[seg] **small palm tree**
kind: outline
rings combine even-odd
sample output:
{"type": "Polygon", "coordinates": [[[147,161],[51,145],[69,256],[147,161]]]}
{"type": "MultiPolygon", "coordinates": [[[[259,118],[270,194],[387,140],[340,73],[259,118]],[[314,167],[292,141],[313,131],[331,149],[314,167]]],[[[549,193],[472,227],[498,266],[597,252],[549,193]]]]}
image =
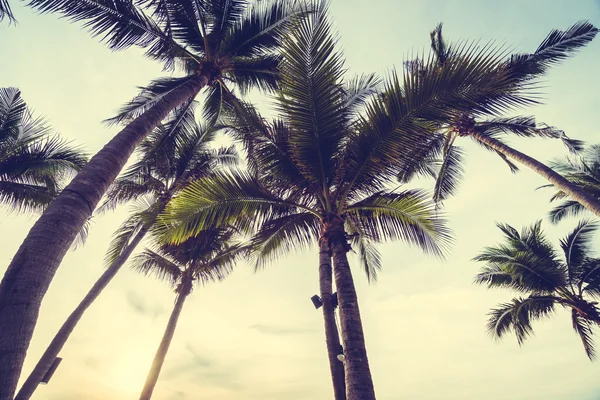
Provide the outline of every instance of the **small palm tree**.
{"type": "Polygon", "coordinates": [[[236,261],[248,252],[245,247],[232,241],[233,230],[213,230],[204,231],[180,244],[176,245],[163,245],[156,251],[147,249],[132,260],[132,268],[146,275],[152,275],[168,283],[174,288],[177,295],[175,303],[162,339],[157,351],[140,396],[140,400],[149,400],[156,384],[175,331],[184,303],[195,285],[222,280],[230,273],[236,261]]]}
{"type": "Polygon", "coordinates": [[[66,181],[85,165],[86,157],[80,150],[69,145],[57,135],[50,136],[50,128],[43,119],[33,117],[31,112],[22,98],[19,90],[15,88],[0,88],[0,201],[18,212],[37,211],[43,211],[58,194],[66,181]]]}
{"type": "Polygon", "coordinates": [[[475,282],[493,288],[505,288],[514,290],[528,296],[513,298],[511,302],[502,304],[491,311],[488,326],[489,333],[499,338],[513,330],[520,345],[533,332],[532,322],[551,315],[557,305],[570,310],[573,328],[580,337],[588,357],[593,360],[595,356],[592,334],[592,328],[600,323],[600,311],[595,300],[600,296],[600,258],[591,257],[592,236],[599,226],[595,222],[583,221],[559,243],[564,257],[559,257],[558,253],[546,238],[541,228],[541,220],[530,227],[523,229],[521,233],[507,224],[497,224],[505,236],[505,244],[487,248],[473,259],[487,264],[476,277],[475,282]]]}
{"type": "Polygon", "coordinates": [[[43,12],[57,12],[75,21],[83,21],[93,34],[101,37],[114,51],[134,46],[145,48],[147,56],[160,62],[168,69],[178,68],[184,77],[161,79],[149,85],[127,108],[127,124],[87,165],[47,209],[31,230],[8,268],[0,287],[0,326],[9,327],[0,331],[0,353],[4,357],[0,367],[0,397],[12,398],[37,318],[41,301],[63,257],[79,231],[138,145],[158,124],[179,108],[187,108],[203,88],[206,95],[205,111],[208,117],[216,119],[223,94],[238,90],[241,94],[252,88],[271,89],[276,86],[279,57],[275,52],[279,36],[303,11],[288,1],[263,1],[253,7],[251,0],[173,0],[153,1],[131,0],[33,0],[29,3],[43,12]]]}
{"type": "Polygon", "coordinates": [[[210,175],[219,165],[235,165],[238,158],[233,148],[226,148],[215,150],[210,148],[214,138],[215,131],[195,123],[192,107],[183,117],[178,115],[158,127],[154,131],[138,148],[139,160],[126,170],[114,183],[109,191],[100,211],[110,210],[123,203],[135,201],[135,210],[124,222],[115,234],[106,257],[108,267],[79,304],[63,324],[17,394],[14,400],[29,400],[48,369],[56,358],[85,312],[97,298],[118,272],[155,222],[156,215],[164,209],[169,200],[191,181],[210,175]]]}
{"type": "MultiPolygon", "coordinates": [[[[592,145],[579,157],[569,157],[551,162],[549,166],[562,175],[568,180],[597,199],[600,199],[600,145],[592,145]]],[[[561,191],[559,191],[552,196],[551,201],[561,200],[560,204],[550,211],[549,217],[553,223],[557,223],[567,216],[576,216],[587,210],[582,204],[574,200],[568,199],[568,195],[561,191]]],[[[554,185],[547,185],[543,187],[554,187],[554,185]]]]}
{"type": "MultiPolygon", "coordinates": [[[[532,116],[505,117],[496,112],[490,118],[482,118],[478,110],[466,113],[457,113],[451,123],[441,127],[438,136],[438,141],[433,141],[435,148],[432,154],[438,152],[443,155],[437,171],[427,170],[437,178],[433,197],[438,203],[456,192],[457,186],[462,176],[463,150],[454,144],[458,137],[469,137],[484,148],[500,156],[509,166],[513,173],[519,169],[512,161],[520,163],[536,172],[572,198],[577,200],[596,215],[600,215],[600,200],[537,160],[510,147],[503,142],[502,137],[508,134],[524,137],[532,137],[561,139],[570,151],[575,152],[581,150],[583,142],[568,138],[563,131],[547,125],[537,123],[532,116]]],[[[515,69],[533,68],[525,65],[528,61],[539,59],[532,67],[543,73],[550,66],[567,58],[592,40],[599,30],[588,22],[578,22],[565,31],[553,30],[533,54],[520,54],[512,55],[507,63],[515,69]]],[[[453,68],[461,55],[457,53],[456,48],[446,43],[442,36],[442,27],[440,23],[431,34],[431,46],[436,62],[429,67],[440,71],[446,68],[453,68]]],[[[423,63],[418,61],[407,64],[412,74],[417,75],[425,73],[423,63]]],[[[521,102],[523,106],[529,102],[521,102]]]]}

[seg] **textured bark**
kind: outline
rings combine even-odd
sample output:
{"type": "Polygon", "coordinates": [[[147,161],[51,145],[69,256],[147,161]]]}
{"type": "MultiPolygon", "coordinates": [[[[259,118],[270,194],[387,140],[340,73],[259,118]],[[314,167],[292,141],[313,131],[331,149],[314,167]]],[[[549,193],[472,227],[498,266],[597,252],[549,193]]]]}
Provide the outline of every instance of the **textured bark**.
{"type": "Polygon", "coordinates": [[[494,149],[508,157],[528,167],[546,179],[558,189],[566,194],[573,200],[578,202],[596,215],[600,216],[600,200],[591,195],[590,193],[580,188],[544,164],[529,156],[514,149],[487,136],[482,135],[477,132],[472,132],[468,135],[494,149]]]}
{"type": "Polygon", "coordinates": [[[337,358],[341,348],[339,335],[335,319],[335,312],[332,300],[332,277],[331,252],[327,240],[320,239],[319,244],[319,274],[320,294],[323,304],[322,306],[324,321],[327,349],[333,385],[335,400],[346,400],[346,392],[344,370],[344,365],[337,358]]]}
{"type": "Polygon", "coordinates": [[[340,314],[342,337],[342,343],[344,348],[345,362],[346,391],[348,400],[375,400],[375,393],[368,361],[363,331],[355,288],[347,257],[347,252],[350,248],[345,238],[332,241],[335,283],[338,296],[338,306],[340,314]]]}
{"type": "Polygon", "coordinates": [[[149,372],[140,396],[140,400],[149,400],[156,384],[163,364],[171,342],[173,338],[177,323],[185,301],[190,291],[185,291],[177,295],[175,305],[170,317],[162,339],[153,361],[149,372]]]}
{"type": "Polygon", "coordinates": [[[28,400],[32,395],[57,356],[70,336],[76,325],[78,324],[84,313],[97,298],[114,277],[127,260],[133,251],[149,230],[144,226],[119,256],[104,272],[101,276],[94,284],[88,293],[66,320],[61,327],[15,397],[15,400],[28,400]]]}
{"type": "Polygon", "coordinates": [[[11,262],[0,284],[0,400],[12,400],[25,357],[37,319],[41,302],[64,256],[83,225],[89,217],[107,189],[119,173],[138,144],[175,108],[196,95],[208,81],[207,76],[198,76],[167,95],[159,101],[144,114],[137,118],[121,131],[99,152],[90,161],[50,205],[33,226],[11,262]]]}

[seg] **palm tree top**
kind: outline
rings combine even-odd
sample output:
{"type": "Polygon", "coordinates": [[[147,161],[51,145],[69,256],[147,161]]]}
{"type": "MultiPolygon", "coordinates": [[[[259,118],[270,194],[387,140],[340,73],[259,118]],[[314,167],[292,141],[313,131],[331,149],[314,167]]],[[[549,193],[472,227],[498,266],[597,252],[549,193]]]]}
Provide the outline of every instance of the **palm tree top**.
{"type": "Polygon", "coordinates": [[[49,124],[42,117],[35,117],[23,99],[18,88],[0,88],[0,203],[9,204],[12,208],[22,212],[43,210],[57,195],[69,179],[87,163],[87,156],[78,148],[60,138],[57,133],[53,135],[49,124]]]}
{"type": "Polygon", "coordinates": [[[520,344],[533,333],[532,321],[548,316],[553,313],[555,305],[570,309],[574,329],[579,335],[589,358],[593,359],[595,355],[592,337],[592,327],[600,323],[600,311],[595,300],[600,298],[600,258],[592,256],[592,238],[599,227],[595,221],[583,220],[564,238],[560,242],[560,256],[545,236],[539,221],[519,232],[509,224],[497,224],[504,236],[504,243],[486,249],[473,259],[486,264],[475,278],[475,282],[491,288],[506,288],[516,291],[528,297],[517,297],[508,303],[501,304],[490,312],[488,330],[494,336],[500,338],[513,329],[520,344]]]}

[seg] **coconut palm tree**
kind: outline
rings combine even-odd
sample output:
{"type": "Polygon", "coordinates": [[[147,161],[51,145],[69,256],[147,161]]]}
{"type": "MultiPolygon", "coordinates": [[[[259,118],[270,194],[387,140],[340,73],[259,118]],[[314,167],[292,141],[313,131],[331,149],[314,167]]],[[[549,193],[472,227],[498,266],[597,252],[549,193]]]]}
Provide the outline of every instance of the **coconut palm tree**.
{"type": "MultiPolygon", "coordinates": [[[[572,156],[553,161],[548,165],[554,170],[561,174],[568,180],[590,194],[597,199],[600,199],[600,145],[593,145],[588,147],[582,155],[576,158],[572,156]]],[[[550,201],[561,200],[560,204],[550,211],[549,215],[551,222],[557,223],[568,216],[576,216],[587,210],[582,204],[574,200],[568,199],[568,195],[561,191],[557,191],[552,197],[550,201]]],[[[554,185],[546,185],[542,187],[554,187],[554,185]]]]}
{"type": "Polygon", "coordinates": [[[0,88],[0,203],[7,205],[17,212],[42,211],[58,194],[66,181],[85,165],[86,157],[80,150],[68,144],[57,135],[50,136],[51,129],[43,119],[34,117],[21,96],[21,92],[15,88],[0,88]]]}
{"type": "MultiPolygon", "coordinates": [[[[348,399],[374,399],[374,394],[356,295],[346,256],[352,245],[361,252],[361,258],[372,263],[377,259],[373,244],[383,240],[399,238],[418,244],[431,252],[440,253],[448,238],[448,233],[421,191],[399,191],[388,189],[398,175],[405,181],[430,169],[431,154],[440,148],[440,136],[432,133],[452,123],[457,114],[476,112],[481,115],[491,115],[510,108],[535,102],[528,90],[535,78],[544,72],[549,64],[568,55],[574,46],[555,48],[551,55],[544,53],[525,55],[508,59],[494,48],[469,45],[455,47],[451,53],[456,61],[446,68],[435,68],[437,61],[433,56],[419,61],[424,66],[418,73],[404,72],[403,77],[392,72],[382,93],[369,103],[364,101],[364,91],[343,85],[343,57],[335,49],[324,6],[296,26],[284,40],[281,67],[282,89],[277,101],[278,120],[269,123],[249,106],[235,99],[225,101],[235,109],[238,120],[231,124],[239,128],[230,130],[244,143],[249,155],[249,174],[225,174],[193,183],[166,209],[161,228],[164,237],[177,242],[205,228],[233,221],[239,229],[257,228],[259,232],[255,242],[263,259],[293,246],[300,246],[319,241],[321,258],[321,290],[324,301],[330,300],[331,287],[329,250],[333,256],[335,281],[338,293],[345,360],[345,380],[348,399]]],[[[330,357],[338,351],[327,338],[330,357]]]]}
{"type": "MultiPolygon", "coordinates": [[[[561,139],[570,151],[575,152],[581,150],[583,142],[568,138],[563,131],[547,125],[536,123],[535,118],[530,116],[504,117],[499,113],[484,118],[476,112],[458,113],[450,124],[441,127],[439,134],[443,138],[436,143],[438,152],[443,154],[437,171],[427,171],[436,176],[434,199],[440,202],[456,192],[457,186],[462,176],[462,160],[464,156],[462,149],[454,144],[458,137],[469,137],[484,148],[497,154],[508,164],[512,172],[518,171],[515,161],[531,169],[546,179],[562,191],[597,215],[600,215],[600,200],[537,160],[503,143],[502,137],[508,134],[524,137],[533,137],[561,139]]],[[[539,62],[532,67],[542,73],[550,66],[567,58],[592,40],[599,30],[588,22],[582,21],[575,24],[565,31],[553,30],[532,54],[518,54],[510,56],[510,61],[517,69],[530,67],[518,66],[530,59],[538,58],[539,62]]],[[[431,34],[431,47],[437,63],[428,64],[434,69],[452,68],[458,57],[452,46],[446,43],[442,36],[442,27],[440,23],[431,34]]],[[[424,64],[417,61],[407,64],[410,71],[417,75],[424,73],[424,64]]]]}
{"type": "Polygon", "coordinates": [[[546,238],[541,228],[541,220],[530,227],[525,228],[520,232],[506,224],[498,224],[505,237],[505,242],[501,245],[487,248],[473,259],[487,264],[476,277],[475,282],[491,288],[505,288],[514,290],[526,296],[516,297],[509,302],[501,304],[490,312],[488,330],[494,336],[500,338],[510,331],[514,331],[520,345],[533,331],[532,322],[551,315],[557,306],[570,310],[573,328],[580,337],[587,355],[591,360],[595,357],[592,328],[600,323],[600,311],[595,300],[600,296],[600,259],[591,256],[592,237],[598,227],[596,223],[589,221],[581,221],[572,232],[559,242],[563,256],[559,258],[559,253],[546,238]]]}
{"type": "Polygon", "coordinates": [[[162,339],[155,356],[140,396],[140,400],[149,400],[156,384],[175,331],[184,303],[196,284],[201,284],[224,279],[231,271],[236,261],[248,252],[245,247],[231,240],[235,230],[227,229],[214,229],[201,232],[197,235],[177,245],[163,245],[155,251],[148,248],[132,260],[132,268],[146,275],[152,275],[170,284],[175,290],[177,297],[162,339]]]}
{"type": "Polygon", "coordinates": [[[270,89],[276,85],[279,56],[274,53],[279,35],[303,12],[288,1],[264,1],[252,8],[249,0],[164,0],[159,2],[126,0],[109,1],[103,0],[33,0],[31,4],[44,12],[58,12],[74,21],[83,21],[93,34],[101,36],[111,49],[118,50],[132,46],[145,48],[147,56],[184,73],[183,77],[161,79],[153,83],[129,104],[127,115],[134,118],[97,154],[47,209],[34,226],[14,257],[0,285],[0,323],[4,328],[0,334],[0,400],[12,397],[37,318],[41,301],[68,247],[140,142],[163,120],[175,110],[188,107],[201,90],[206,95],[205,114],[214,119],[218,114],[221,95],[235,89],[243,94],[251,88],[270,89]]]}
{"type": "Polygon", "coordinates": [[[234,165],[238,159],[233,147],[215,150],[210,147],[215,135],[215,131],[195,122],[194,117],[194,106],[175,116],[158,127],[153,132],[138,148],[139,160],[127,169],[113,184],[109,190],[100,211],[110,210],[126,202],[135,202],[134,211],[123,223],[117,231],[107,253],[106,260],[108,267],[79,304],[63,324],[17,394],[14,400],[25,400],[29,399],[61,350],[85,312],[97,298],[118,272],[155,222],[156,215],[162,211],[170,199],[191,181],[208,175],[221,165],[234,165]]]}

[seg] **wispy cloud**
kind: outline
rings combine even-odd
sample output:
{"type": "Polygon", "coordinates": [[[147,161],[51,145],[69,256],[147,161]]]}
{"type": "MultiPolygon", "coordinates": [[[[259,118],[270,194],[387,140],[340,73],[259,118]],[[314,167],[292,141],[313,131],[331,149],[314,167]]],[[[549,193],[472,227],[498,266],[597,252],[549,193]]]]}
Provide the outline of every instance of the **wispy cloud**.
{"type": "Polygon", "coordinates": [[[157,303],[151,304],[148,302],[146,298],[137,293],[133,291],[128,291],[126,297],[128,303],[133,309],[133,310],[139,314],[150,317],[154,319],[161,315],[165,313],[165,309],[162,305],[157,303]]]}

